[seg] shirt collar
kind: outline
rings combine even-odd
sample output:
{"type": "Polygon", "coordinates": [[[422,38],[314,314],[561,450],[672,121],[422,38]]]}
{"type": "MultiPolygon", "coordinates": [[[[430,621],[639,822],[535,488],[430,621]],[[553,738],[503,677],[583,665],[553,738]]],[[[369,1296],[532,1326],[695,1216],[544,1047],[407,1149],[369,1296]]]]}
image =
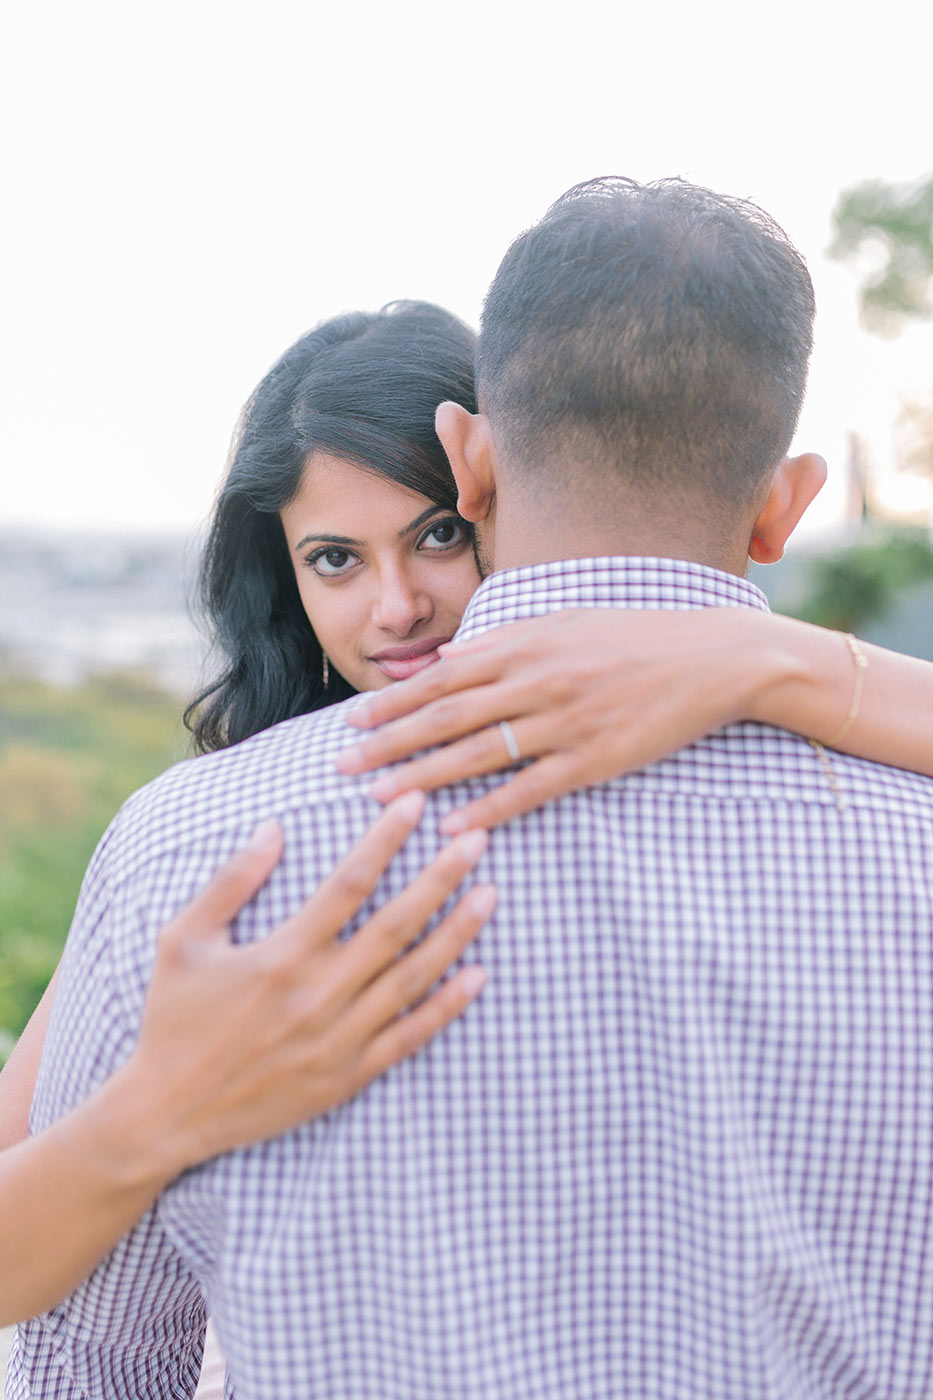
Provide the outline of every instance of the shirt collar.
{"type": "Polygon", "coordinates": [[[767,599],[760,589],[743,578],[695,563],[676,559],[613,556],[549,562],[493,573],[482,583],[468,605],[455,639],[461,642],[497,626],[567,608],[604,607],[669,610],[731,606],[769,610],[767,599]]]}

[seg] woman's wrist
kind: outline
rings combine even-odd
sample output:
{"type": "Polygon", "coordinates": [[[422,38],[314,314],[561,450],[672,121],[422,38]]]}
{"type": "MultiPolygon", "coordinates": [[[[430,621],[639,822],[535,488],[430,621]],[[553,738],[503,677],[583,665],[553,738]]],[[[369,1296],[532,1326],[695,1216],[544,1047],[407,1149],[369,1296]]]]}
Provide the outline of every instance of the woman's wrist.
{"type": "Polygon", "coordinates": [[[140,1066],[132,1056],[82,1107],[83,1116],[77,1129],[83,1139],[84,1149],[97,1158],[101,1171],[105,1172],[113,1190],[135,1197],[152,1199],[175,1177],[192,1164],[193,1154],[178,1130],[177,1115],[168,1095],[161,1094],[145,1066],[140,1066]]]}
{"type": "Polygon", "coordinates": [[[761,614],[767,625],[751,649],[750,662],[760,679],[751,699],[746,718],[792,730],[808,737],[824,741],[837,732],[844,718],[852,686],[852,662],[845,640],[840,634],[787,617],[761,614]]]}
{"type": "Polygon", "coordinates": [[[793,633],[788,638],[781,624],[787,620],[764,611],[729,607],[720,607],[687,614],[694,628],[700,621],[703,631],[697,637],[699,648],[694,661],[715,690],[714,713],[717,726],[746,721],[774,724],[783,724],[780,716],[787,706],[786,693],[803,678],[800,648],[794,645],[793,633]]]}
{"type": "Polygon", "coordinates": [[[54,1306],[81,1282],[122,1235],[134,1225],[177,1173],[178,1163],[166,1152],[160,1137],[159,1113],[149,1116],[153,1101],[133,1073],[120,1070],[91,1096],[44,1131],[0,1153],[0,1230],[2,1234],[4,1268],[0,1286],[0,1325],[26,1318],[54,1306]]]}

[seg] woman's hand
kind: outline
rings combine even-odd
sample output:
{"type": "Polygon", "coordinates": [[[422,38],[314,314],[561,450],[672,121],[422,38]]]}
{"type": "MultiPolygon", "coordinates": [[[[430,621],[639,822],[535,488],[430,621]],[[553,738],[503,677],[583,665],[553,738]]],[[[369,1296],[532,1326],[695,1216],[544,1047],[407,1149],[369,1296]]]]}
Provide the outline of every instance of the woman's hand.
{"type": "Polygon", "coordinates": [[[403,893],[377,911],[349,940],[338,942],[338,933],[356,913],[422,815],[424,794],[411,792],[384,812],[364,839],[300,911],[261,942],[233,947],[227,925],[267,879],[281,855],[282,833],[275,823],[263,825],[250,845],[222,867],[198,897],[162,933],[138,1042],[130,1058],[97,1092],[42,1133],[0,1151],[0,1326],[50,1308],[80,1283],[177,1173],[209,1156],[286,1130],[343,1102],[400,1059],[416,1052],[475,998],[485,978],[480,968],[469,966],[430,991],[490,917],[496,895],[492,886],[475,886],[416,948],[408,948],[476,863],[489,838],[478,830],[450,843],[403,893]]]}
{"type": "Polygon", "coordinates": [[[429,996],[428,992],[456,960],[492,912],[496,894],[491,886],[474,887],[418,947],[406,951],[480,858],[489,838],[475,830],[449,844],[403,893],[380,909],[346,942],[336,936],[358,911],[421,816],[424,793],[411,792],[387,809],[356,848],[297,913],[263,941],[237,948],[229,943],[228,924],[269,875],[281,853],[281,830],[270,822],[211,881],[204,891],[162,933],[137,1048],[120,1074],[132,1083],[132,1095],[147,1105],[143,1132],[151,1143],[153,1117],[159,1120],[166,1163],[172,1172],[221,1152],[283,1131],[339,1105],[400,1059],[411,1055],[465,1009],[485,980],[479,967],[462,969],[429,996]]]}
{"type": "Polygon", "coordinates": [[[386,726],[339,757],[339,768],[348,773],[365,772],[439,743],[447,746],[380,776],[370,791],[383,802],[410,787],[429,789],[511,765],[499,721],[508,720],[522,759],[533,761],[492,792],[451,814],[441,825],[447,834],[477,826],[491,827],[569,791],[639,769],[739,718],[751,717],[758,694],[794,670],[777,618],[751,609],[721,608],[686,611],[597,609],[569,610],[496,629],[469,642],[441,647],[442,661],[411,679],[380,691],[353,712],[349,722],[362,728],[386,726]]]}

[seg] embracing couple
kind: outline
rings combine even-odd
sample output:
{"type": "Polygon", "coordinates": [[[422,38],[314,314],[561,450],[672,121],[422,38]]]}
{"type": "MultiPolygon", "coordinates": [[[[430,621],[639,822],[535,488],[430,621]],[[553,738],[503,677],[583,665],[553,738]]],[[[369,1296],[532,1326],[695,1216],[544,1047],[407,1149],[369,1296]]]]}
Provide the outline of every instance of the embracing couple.
{"type": "Polygon", "coordinates": [[[22,1328],[12,1357],[9,1397],[193,1396],[208,1311],[215,1321],[237,1400],[752,1400],[756,1397],[921,1397],[933,1385],[933,782],[924,721],[933,693],[927,667],[770,616],[745,567],[775,559],[824,478],[819,457],[787,455],[804,391],[814,304],[803,260],[762,211],[682,182],[598,181],[571,190],[509,248],[485,300],[472,387],[470,334],[436,309],[410,305],[326,324],[283,356],[246,406],[207,552],[204,592],[230,665],[191,717],[204,757],[173,769],[124,806],[90,866],[59,977],[34,1100],[31,1148],[82,1123],[161,1034],[166,1098],[184,1096],[185,1052],[207,1003],[230,1025],[212,1028],[231,1087],[212,1081],[209,1057],[158,1171],[124,1181],[99,1208],[118,1243],[68,1299],[22,1328]],[[218,999],[161,995],[160,986],[190,987],[206,967],[218,999]],[[288,1055],[308,1092],[300,1104],[281,1067],[288,1055]],[[198,890],[259,823],[251,848],[198,890]],[[393,760],[452,739],[400,768],[393,760]],[[238,1031],[249,1063],[234,1064],[238,1031]]]}

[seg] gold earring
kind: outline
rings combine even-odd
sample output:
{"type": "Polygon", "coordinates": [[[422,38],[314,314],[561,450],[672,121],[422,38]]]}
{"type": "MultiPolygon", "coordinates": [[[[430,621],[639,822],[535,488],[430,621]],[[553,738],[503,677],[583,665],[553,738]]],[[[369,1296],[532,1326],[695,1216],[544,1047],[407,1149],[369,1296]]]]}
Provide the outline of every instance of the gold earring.
{"type": "Polygon", "coordinates": [[[322,653],[323,660],[322,665],[322,674],[323,686],[326,690],[329,686],[329,662],[326,653],[322,653]]]}

